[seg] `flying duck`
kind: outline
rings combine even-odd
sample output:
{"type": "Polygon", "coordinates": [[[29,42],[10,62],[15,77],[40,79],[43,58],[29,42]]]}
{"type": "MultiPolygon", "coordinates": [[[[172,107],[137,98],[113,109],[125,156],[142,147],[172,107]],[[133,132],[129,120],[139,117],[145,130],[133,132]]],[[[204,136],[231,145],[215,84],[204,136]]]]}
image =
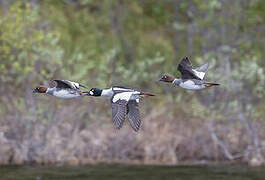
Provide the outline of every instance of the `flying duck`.
{"type": "Polygon", "coordinates": [[[89,96],[100,96],[110,98],[111,105],[112,109],[112,117],[115,129],[120,129],[122,126],[125,120],[127,114],[130,124],[133,129],[136,133],[139,129],[141,124],[139,108],[139,100],[143,97],[154,96],[153,94],[145,92],[138,91],[131,88],[120,86],[114,86],[108,89],[104,89],[92,88],[89,92],[89,96]]]}
{"type": "Polygon", "coordinates": [[[33,91],[33,93],[44,93],[52,95],[59,98],[64,98],[64,99],[80,97],[81,96],[88,95],[88,92],[86,91],[81,90],[80,87],[88,89],[87,88],[87,87],[81,84],[74,82],[66,80],[62,80],[56,79],[51,81],[56,82],[56,86],[51,88],[51,87],[40,86],[36,87],[33,91]]]}
{"type": "Polygon", "coordinates": [[[209,63],[207,63],[198,68],[194,69],[192,66],[191,62],[189,61],[188,57],[186,57],[182,59],[178,66],[178,71],[180,71],[182,77],[180,78],[176,78],[170,75],[163,75],[160,79],[159,81],[170,83],[181,87],[185,89],[192,90],[198,90],[214,86],[218,86],[220,84],[208,82],[204,80],[205,75],[207,70],[209,66],[209,63]]]}

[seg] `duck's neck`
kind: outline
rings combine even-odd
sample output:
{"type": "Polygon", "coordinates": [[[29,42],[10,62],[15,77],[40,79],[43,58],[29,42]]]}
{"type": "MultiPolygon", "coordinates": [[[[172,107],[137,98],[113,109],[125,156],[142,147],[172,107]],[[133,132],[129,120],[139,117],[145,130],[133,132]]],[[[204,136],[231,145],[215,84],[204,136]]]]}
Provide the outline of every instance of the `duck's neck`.
{"type": "Polygon", "coordinates": [[[173,80],[172,83],[172,84],[177,85],[179,85],[182,81],[182,79],[177,79],[177,78],[173,80]]]}
{"type": "Polygon", "coordinates": [[[48,94],[53,95],[53,94],[55,90],[55,88],[47,88],[46,94],[48,94]]]}
{"type": "Polygon", "coordinates": [[[113,95],[113,93],[112,88],[108,88],[110,89],[103,89],[102,92],[101,96],[106,97],[112,97],[113,95]]]}

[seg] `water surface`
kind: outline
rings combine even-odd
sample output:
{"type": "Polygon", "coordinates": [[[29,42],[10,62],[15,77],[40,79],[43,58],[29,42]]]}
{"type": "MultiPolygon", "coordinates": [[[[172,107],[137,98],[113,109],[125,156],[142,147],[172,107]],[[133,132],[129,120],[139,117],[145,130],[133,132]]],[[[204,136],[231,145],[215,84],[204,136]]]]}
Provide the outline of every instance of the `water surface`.
{"type": "Polygon", "coordinates": [[[97,166],[90,166],[68,167],[44,166],[0,166],[0,180],[81,180],[85,179],[98,180],[265,180],[265,168],[250,168],[246,166],[231,165],[213,166],[144,166],[114,165],[99,165],[97,166]]]}

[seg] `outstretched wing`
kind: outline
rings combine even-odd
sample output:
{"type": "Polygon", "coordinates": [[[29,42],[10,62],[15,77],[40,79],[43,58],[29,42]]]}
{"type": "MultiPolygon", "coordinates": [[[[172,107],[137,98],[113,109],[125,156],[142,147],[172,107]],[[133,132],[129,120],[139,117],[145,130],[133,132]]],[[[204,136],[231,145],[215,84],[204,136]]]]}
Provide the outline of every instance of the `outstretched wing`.
{"type": "Polygon", "coordinates": [[[127,105],[128,109],[128,117],[130,124],[133,129],[133,130],[137,132],[139,129],[141,124],[140,113],[139,108],[139,104],[136,100],[132,100],[130,101],[129,101],[127,105]]]}
{"type": "Polygon", "coordinates": [[[77,89],[74,85],[73,87],[73,84],[66,80],[62,80],[56,79],[52,81],[55,81],[57,83],[56,87],[59,88],[64,88],[77,89]]]}
{"type": "Polygon", "coordinates": [[[200,80],[200,78],[194,74],[194,73],[192,69],[192,65],[188,58],[187,57],[183,59],[182,60],[179,64],[178,67],[178,72],[179,70],[182,76],[182,79],[196,79],[200,80]]]}
{"type": "Polygon", "coordinates": [[[193,69],[192,64],[188,58],[189,57],[186,57],[182,59],[180,63],[182,65],[190,69],[192,69],[192,67],[193,69]]]}
{"type": "Polygon", "coordinates": [[[76,89],[80,89],[80,87],[87,89],[89,89],[87,87],[79,83],[67,80],[64,80],[64,81],[69,83],[69,85],[70,83],[72,87],[76,89]]]}
{"type": "Polygon", "coordinates": [[[201,72],[206,72],[208,70],[210,63],[208,62],[199,67],[195,69],[196,71],[201,72]]]}
{"type": "Polygon", "coordinates": [[[55,79],[57,80],[52,80],[54,81],[58,84],[57,85],[56,87],[61,88],[67,88],[76,89],[80,89],[80,87],[86,88],[87,90],[87,87],[81,84],[74,82],[66,80],[61,80],[55,79]]]}
{"type": "Polygon", "coordinates": [[[112,98],[111,100],[112,113],[112,117],[114,125],[114,126],[116,129],[120,129],[122,126],[125,120],[125,119],[127,112],[127,104],[128,102],[124,100],[119,100],[115,102],[112,101],[112,98]]]}
{"type": "Polygon", "coordinates": [[[207,63],[206,63],[199,67],[195,69],[193,69],[193,71],[196,75],[197,76],[202,80],[204,79],[206,72],[208,69],[210,64],[209,63],[208,61],[207,63]]]}

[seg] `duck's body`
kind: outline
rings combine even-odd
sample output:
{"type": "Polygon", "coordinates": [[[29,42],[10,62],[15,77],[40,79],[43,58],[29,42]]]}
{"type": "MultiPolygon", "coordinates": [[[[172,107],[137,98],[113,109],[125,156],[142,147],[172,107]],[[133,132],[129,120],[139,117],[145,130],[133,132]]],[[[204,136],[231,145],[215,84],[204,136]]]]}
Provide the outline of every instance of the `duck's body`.
{"type": "Polygon", "coordinates": [[[88,95],[88,93],[87,91],[83,91],[78,87],[86,87],[78,83],[66,80],[54,80],[52,81],[56,82],[56,86],[51,88],[52,87],[48,87],[40,86],[34,89],[33,93],[43,93],[47,94],[60,98],[67,99],[74,98],[86,95],[88,95]]]}
{"type": "MultiPolygon", "coordinates": [[[[112,100],[116,102],[118,99],[122,99],[127,101],[132,100],[139,100],[141,98],[140,95],[141,92],[135,90],[131,88],[119,86],[114,86],[108,89],[103,89],[102,92],[101,97],[115,98],[112,100]],[[115,93],[115,97],[113,97],[114,95],[115,93]]],[[[94,95],[90,94],[91,95],[93,96],[94,95]]]]}
{"type": "Polygon", "coordinates": [[[160,81],[171,83],[185,89],[190,90],[199,90],[219,85],[220,84],[208,82],[204,80],[205,75],[207,70],[209,66],[209,63],[207,63],[196,69],[193,69],[191,64],[187,57],[186,57],[179,63],[178,68],[182,76],[181,78],[176,78],[170,75],[165,75],[160,78],[160,81]]]}
{"type": "Polygon", "coordinates": [[[48,88],[46,94],[49,94],[59,98],[67,99],[79,97],[83,95],[85,94],[80,93],[83,91],[67,88],[69,89],[63,88],[65,89],[57,88],[48,88]]]}
{"type": "Polygon", "coordinates": [[[193,79],[174,79],[174,81],[172,81],[172,84],[176,85],[182,88],[189,90],[199,90],[204,89],[215,85],[219,85],[217,84],[208,82],[203,80],[193,79]]]}
{"type": "Polygon", "coordinates": [[[89,95],[92,96],[98,96],[110,98],[111,105],[112,109],[112,117],[115,129],[120,129],[122,126],[125,120],[127,114],[131,127],[136,131],[140,130],[139,129],[141,124],[139,108],[139,101],[142,97],[149,96],[153,96],[155,95],[149,93],[137,91],[131,88],[124,87],[120,86],[114,86],[111,88],[107,89],[103,89],[93,88],[89,91],[89,95]]]}

